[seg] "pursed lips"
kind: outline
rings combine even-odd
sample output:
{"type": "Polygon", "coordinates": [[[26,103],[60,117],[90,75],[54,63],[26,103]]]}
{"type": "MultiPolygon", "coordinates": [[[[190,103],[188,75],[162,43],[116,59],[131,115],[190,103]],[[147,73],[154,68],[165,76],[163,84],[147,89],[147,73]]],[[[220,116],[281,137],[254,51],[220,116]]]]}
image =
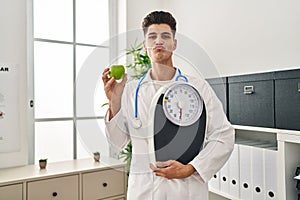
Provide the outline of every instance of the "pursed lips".
{"type": "Polygon", "coordinates": [[[166,48],[163,46],[159,45],[157,46],[156,46],[152,49],[155,50],[164,50],[166,48]]]}

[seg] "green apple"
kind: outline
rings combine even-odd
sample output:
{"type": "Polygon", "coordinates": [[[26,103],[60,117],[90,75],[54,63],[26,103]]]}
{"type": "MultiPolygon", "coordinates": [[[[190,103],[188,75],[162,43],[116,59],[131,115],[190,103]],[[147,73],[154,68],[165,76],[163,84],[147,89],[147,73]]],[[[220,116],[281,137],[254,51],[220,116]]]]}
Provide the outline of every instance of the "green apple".
{"type": "Polygon", "coordinates": [[[123,65],[112,65],[110,68],[110,77],[113,77],[117,80],[121,79],[124,75],[125,71],[125,69],[123,65]]]}

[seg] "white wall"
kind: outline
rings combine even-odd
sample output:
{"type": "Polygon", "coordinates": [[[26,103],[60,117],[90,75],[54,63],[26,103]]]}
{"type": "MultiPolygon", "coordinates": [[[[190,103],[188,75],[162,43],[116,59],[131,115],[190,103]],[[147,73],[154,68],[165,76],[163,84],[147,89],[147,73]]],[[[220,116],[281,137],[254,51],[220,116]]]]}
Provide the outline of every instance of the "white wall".
{"type": "MultiPolygon", "coordinates": [[[[149,13],[154,10],[161,9],[162,5],[162,0],[155,0],[147,1],[131,0],[127,0],[126,3],[126,18],[124,19],[126,24],[126,30],[123,31],[124,32],[126,31],[126,39],[127,48],[129,48],[135,41],[136,40],[139,42],[143,41],[142,24],[143,18],[149,13]]],[[[120,40],[124,40],[121,35],[120,40]]]]}
{"type": "Polygon", "coordinates": [[[29,87],[27,73],[29,69],[30,60],[28,58],[30,53],[28,50],[30,42],[28,35],[29,36],[32,30],[28,29],[29,21],[27,21],[29,15],[26,14],[32,10],[26,7],[31,5],[30,0],[21,1],[17,0],[0,0],[0,25],[1,29],[0,34],[0,63],[6,63],[19,66],[20,81],[19,85],[20,89],[19,98],[20,106],[19,104],[20,126],[21,147],[19,151],[8,153],[0,153],[0,168],[27,164],[29,155],[28,146],[32,146],[32,140],[28,141],[28,137],[32,137],[32,129],[28,122],[33,119],[32,116],[33,111],[29,112],[29,104],[28,99],[32,92],[32,88],[28,90],[29,87]]]}
{"type": "Polygon", "coordinates": [[[150,12],[154,10],[161,9],[162,7],[162,2],[165,0],[153,0],[149,1],[131,0],[127,0],[127,30],[138,29],[142,28],[141,27],[142,21],[145,16],[150,12]]]}
{"type": "Polygon", "coordinates": [[[172,12],[177,20],[178,24],[178,32],[188,37],[196,43],[204,47],[222,76],[287,69],[296,68],[300,68],[300,14],[299,10],[300,6],[300,1],[296,0],[246,0],[242,1],[238,0],[174,0],[148,1],[147,4],[143,1],[133,0],[129,0],[127,7],[127,17],[128,29],[140,28],[142,18],[149,12],[154,9],[162,9],[172,12]]]}

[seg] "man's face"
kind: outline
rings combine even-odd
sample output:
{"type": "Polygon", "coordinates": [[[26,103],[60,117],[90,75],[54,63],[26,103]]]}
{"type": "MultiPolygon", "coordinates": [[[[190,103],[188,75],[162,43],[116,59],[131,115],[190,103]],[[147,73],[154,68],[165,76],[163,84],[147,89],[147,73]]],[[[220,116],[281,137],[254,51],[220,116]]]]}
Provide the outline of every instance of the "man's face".
{"type": "Polygon", "coordinates": [[[152,62],[161,63],[163,64],[170,59],[171,59],[173,51],[177,48],[176,47],[177,42],[174,38],[173,34],[169,25],[165,24],[153,24],[148,27],[148,30],[145,36],[144,46],[147,50],[148,54],[152,61],[152,62]]]}

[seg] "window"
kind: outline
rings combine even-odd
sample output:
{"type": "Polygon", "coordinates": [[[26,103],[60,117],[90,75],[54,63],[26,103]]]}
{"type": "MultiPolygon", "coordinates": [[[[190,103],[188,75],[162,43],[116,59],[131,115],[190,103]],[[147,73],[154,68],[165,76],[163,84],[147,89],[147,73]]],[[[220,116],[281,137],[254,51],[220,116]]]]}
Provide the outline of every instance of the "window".
{"type": "Polygon", "coordinates": [[[48,158],[49,162],[59,161],[87,157],[92,153],[90,149],[98,149],[103,155],[108,155],[108,145],[103,134],[99,135],[87,129],[92,124],[98,124],[103,133],[103,120],[104,110],[100,109],[102,104],[107,101],[102,88],[97,88],[94,101],[95,101],[96,112],[89,112],[77,106],[78,96],[77,97],[76,79],[82,65],[91,53],[97,49],[108,64],[109,58],[109,45],[108,43],[110,27],[116,24],[109,25],[109,17],[115,18],[109,15],[110,5],[109,0],[42,0],[44,1],[34,0],[33,4],[34,20],[34,87],[35,109],[35,163],[41,158],[48,158]],[[84,137],[92,137],[96,140],[99,140],[99,149],[86,141],[84,137]],[[78,126],[82,130],[88,130],[82,136],[78,132],[78,126]]]}

